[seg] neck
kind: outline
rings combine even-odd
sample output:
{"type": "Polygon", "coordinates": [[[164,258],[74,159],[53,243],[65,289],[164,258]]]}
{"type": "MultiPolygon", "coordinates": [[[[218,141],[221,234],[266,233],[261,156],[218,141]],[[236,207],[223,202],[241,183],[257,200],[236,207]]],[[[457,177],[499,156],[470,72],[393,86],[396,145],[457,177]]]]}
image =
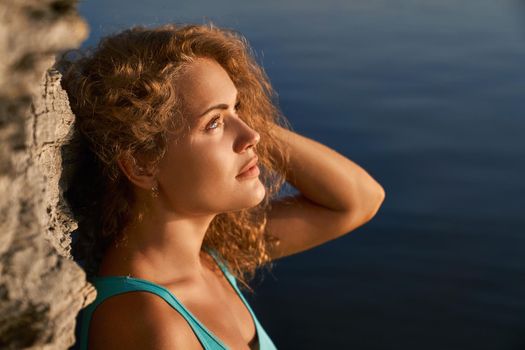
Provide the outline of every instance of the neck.
{"type": "Polygon", "coordinates": [[[172,212],[158,210],[144,215],[140,221],[136,220],[129,225],[123,233],[123,239],[109,248],[99,270],[100,276],[105,274],[112,275],[116,274],[147,279],[162,284],[167,284],[182,280],[192,280],[202,277],[204,272],[202,244],[206,232],[215,215],[210,215],[184,217],[172,212]]]}

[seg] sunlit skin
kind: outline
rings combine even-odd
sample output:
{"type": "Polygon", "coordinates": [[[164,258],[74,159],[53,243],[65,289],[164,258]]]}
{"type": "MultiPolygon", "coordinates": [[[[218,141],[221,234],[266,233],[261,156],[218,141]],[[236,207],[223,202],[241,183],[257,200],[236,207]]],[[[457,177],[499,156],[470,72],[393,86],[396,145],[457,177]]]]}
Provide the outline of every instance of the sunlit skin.
{"type": "Polygon", "coordinates": [[[168,202],[164,204],[179,214],[190,216],[206,216],[211,219],[216,213],[239,210],[257,205],[263,198],[266,192],[263,185],[256,176],[250,180],[240,180],[236,178],[242,167],[256,155],[255,147],[260,138],[258,133],[246,125],[236,112],[237,98],[237,89],[224,69],[217,62],[207,59],[198,59],[178,82],[192,121],[192,133],[178,144],[172,146],[160,166],[160,172],[157,178],[168,202]],[[218,104],[228,105],[228,109],[208,109],[218,104]]]}

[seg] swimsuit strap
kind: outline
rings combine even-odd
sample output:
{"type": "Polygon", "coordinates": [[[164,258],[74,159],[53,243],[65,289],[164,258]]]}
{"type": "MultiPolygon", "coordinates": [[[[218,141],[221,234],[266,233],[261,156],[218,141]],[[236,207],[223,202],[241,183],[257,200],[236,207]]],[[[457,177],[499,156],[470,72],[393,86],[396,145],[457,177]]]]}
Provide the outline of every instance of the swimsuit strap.
{"type": "MultiPolygon", "coordinates": [[[[94,302],[81,311],[80,324],[80,349],[83,350],[87,349],[88,342],[89,326],[93,313],[100,304],[110,297],[121,294],[136,291],[143,291],[152,293],[161,297],[182,315],[187,321],[204,348],[208,350],[228,350],[227,346],[216,336],[209,330],[187,309],[183,305],[167,288],[144,279],[135,278],[127,276],[104,276],[100,277],[93,277],[88,281],[93,284],[97,291],[97,296],[94,302]]],[[[252,309],[238,287],[235,276],[231,274],[225,265],[214,250],[208,250],[208,252],[214,259],[226,277],[249,311],[254,321],[257,335],[260,347],[260,350],[271,349],[276,349],[271,340],[259,322],[252,309]]]]}
{"type": "MultiPolygon", "coordinates": [[[[144,279],[135,278],[127,276],[105,276],[99,277],[95,276],[88,280],[95,286],[97,292],[97,296],[94,302],[81,311],[82,315],[80,322],[81,331],[80,338],[82,341],[80,345],[81,350],[86,349],[88,340],[89,330],[89,326],[93,313],[100,304],[110,297],[128,292],[141,291],[149,292],[157,295],[165,300],[185,318],[205,349],[227,350],[227,346],[223,343],[196,318],[167,288],[144,279]]],[[[233,276],[226,270],[222,262],[218,262],[215,254],[211,253],[226,276],[231,283],[233,276]]]]}

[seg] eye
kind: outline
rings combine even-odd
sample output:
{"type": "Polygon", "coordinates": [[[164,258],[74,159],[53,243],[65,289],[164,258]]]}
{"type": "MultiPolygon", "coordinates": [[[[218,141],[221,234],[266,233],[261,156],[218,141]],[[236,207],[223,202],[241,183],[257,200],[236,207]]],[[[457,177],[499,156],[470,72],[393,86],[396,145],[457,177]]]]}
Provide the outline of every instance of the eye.
{"type": "Polygon", "coordinates": [[[208,125],[205,127],[206,131],[217,129],[220,126],[224,124],[224,123],[220,121],[220,115],[217,115],[216,117],[212,119],[208,125]]]}

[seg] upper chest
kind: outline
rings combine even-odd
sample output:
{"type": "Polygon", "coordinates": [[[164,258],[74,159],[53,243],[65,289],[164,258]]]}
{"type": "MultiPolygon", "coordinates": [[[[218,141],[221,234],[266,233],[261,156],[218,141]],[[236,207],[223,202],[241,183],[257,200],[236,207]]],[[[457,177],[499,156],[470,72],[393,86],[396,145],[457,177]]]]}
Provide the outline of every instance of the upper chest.
{"type": "Polygon", "coordinates": [[[199,286],[193,285],[174,285],[166,286],[184,306],[187,310],[197,318],[203,326],[211,332],[230,349],[258,349],[255,343],[257,335],[255,323],[250,312],[230,283],[221,271],[215,272],[211,271],[206,285],[199,286]]]}
{"type": "MultiPolygon", "coordinates": [[[[180,282],[169,284],[163,284],[162,287],[168,289],[183,306],[209,331],[230,349],[234,350],[258,349],[257,334],[255,324],[250,312],[224,274],[214,260],[208,255],[203,264],[207,267],[205,277],[201,282],[180,282]]],[[[118,265],[113,255],[106,253],[99,274],[102,275],[126,275],[130,267],[118,265]]],[[[195,348],[199,348],[200,341],[195,337],[195,348]]],[[[166,312],[179,313],[174,308],[166,312]]],[[[147,275],[138,277],[148,280],[147,275]]]]}

